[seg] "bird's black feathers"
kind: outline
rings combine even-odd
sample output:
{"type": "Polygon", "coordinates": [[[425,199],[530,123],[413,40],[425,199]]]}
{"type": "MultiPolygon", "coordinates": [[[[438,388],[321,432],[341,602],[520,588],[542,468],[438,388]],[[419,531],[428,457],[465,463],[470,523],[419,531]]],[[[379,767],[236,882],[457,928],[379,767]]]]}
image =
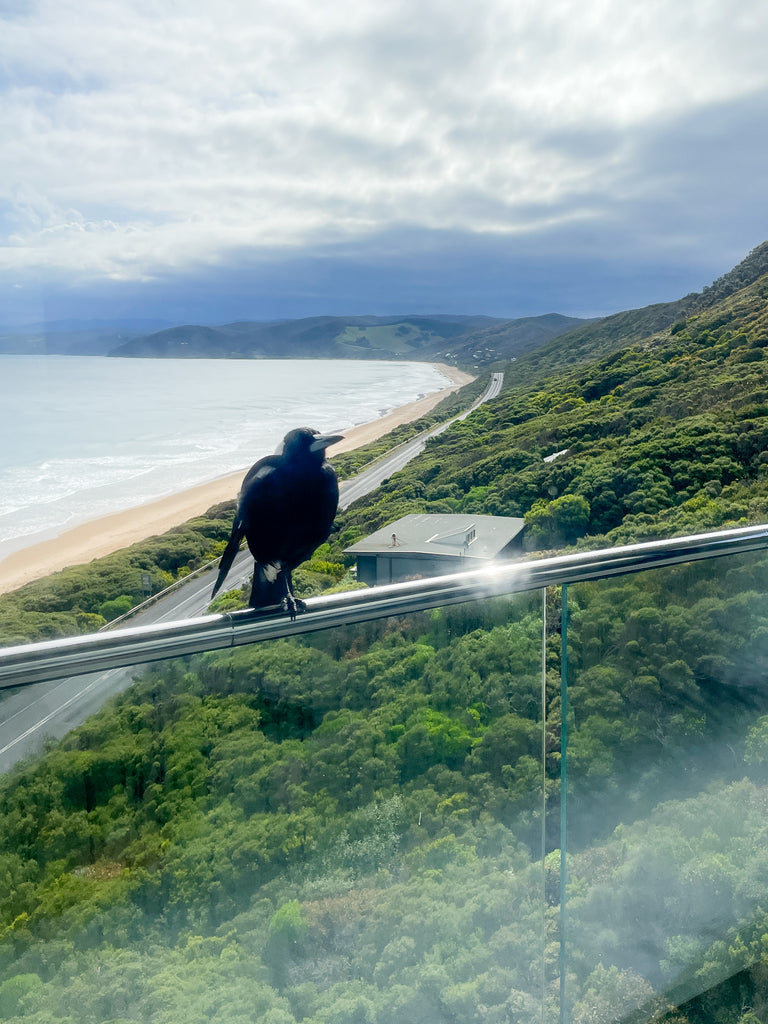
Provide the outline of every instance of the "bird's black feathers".
{"type": "Polygon", "coordinates": [[[255,563],[250,603],[252,608],[281,603],[293,616],[300,605],[292,595],[291,571],[308,558],[330,534],[338,504],[338,484],[335,472],[325,458],[326,448],[341,439],[341,435],[322,435],[305,427],[288,432],[275,454],[259,460],[246,474],[240,491],[231,535],[223,554],[212,598],[219,591],[245,536],[255,563]]]}

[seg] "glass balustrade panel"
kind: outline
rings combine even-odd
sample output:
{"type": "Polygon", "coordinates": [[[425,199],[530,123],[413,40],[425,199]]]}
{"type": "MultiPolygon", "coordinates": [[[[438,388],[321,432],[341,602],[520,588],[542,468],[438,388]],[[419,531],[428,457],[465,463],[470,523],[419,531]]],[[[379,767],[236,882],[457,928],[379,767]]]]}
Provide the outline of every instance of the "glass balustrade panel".
{"type": "Polygon", "coordinates": [[[22,722],[19,690],[0,703],[9,745],[0,790],[0,1016],[13,1020],[78,1021],[227,1022],[397,1024],[481,1020],[543,1021],[557,1015],[557,893],[542,854],[559,812],[544,803],[557,766],[557,731],[547,734],[543,701],[544,602],[539,594],[477,602],[125,670],[29,689],[32,707],[22,722]],[[59,697],[76,719],[81,691],[93,697],[83,724],[58,726],[53,704],[59,697]],[[10,700],[20,735],[61,734],[38,753],[14,738],[10,700]],[[120,692],[100,708],[110,679],[120,692]]]}
{"type": "MultiPolygon", "coordinates": [[[[565,911],[561,922],[565,939],[563,1020],[581,1022],[662,1020],[682,1024],[741,1020],[748,1011],[762,1021],[768,1008],[768,711],[768,557],[755,554],[720,558],[566,588],[568,704],[565,911]]],[[[561,667],[555,649],[549,665],[561,667]]]]}

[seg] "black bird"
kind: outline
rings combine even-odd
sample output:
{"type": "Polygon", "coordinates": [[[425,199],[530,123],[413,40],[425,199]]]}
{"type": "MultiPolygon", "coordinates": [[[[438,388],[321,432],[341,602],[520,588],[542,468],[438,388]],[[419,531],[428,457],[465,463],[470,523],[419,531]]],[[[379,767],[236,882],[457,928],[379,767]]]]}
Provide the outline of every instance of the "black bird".
{"type": "Polygon", "coordinates": [[[253,583],[249,603],[254,608],[281,603],[292,619],[303,606],[292,594],[292,570],[309,557],[329,536],[338,505],[338,484],[335,472],[325,457],[327,447],[342,439],[342,435],[323,435],[312,429],[300,428],[289,432],[275,453],[256,462],[247,473],[241,487],[231,535],[221,559],[217,580],[212,593],[212,599],[221,586],[238,552],[244,536],[255,561],[253,583]]]}

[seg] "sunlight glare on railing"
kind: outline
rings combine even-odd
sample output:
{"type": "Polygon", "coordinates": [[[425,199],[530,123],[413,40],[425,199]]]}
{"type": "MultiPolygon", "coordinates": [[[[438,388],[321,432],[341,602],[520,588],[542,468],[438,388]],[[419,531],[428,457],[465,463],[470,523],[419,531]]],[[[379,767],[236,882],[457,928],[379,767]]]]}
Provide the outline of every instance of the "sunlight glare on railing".
{"type": "Polygon", "coordinates": [[[60,678],[73,673],[95,671],[278,638],[452,604],[642,571],[647,569],[760,549],[768,546],[768,526],[762,525],[547,558],[495,564],[480,570],[394,584],[346,593],[307,599],[307,612],[292,621],[284,615],[265,615],[248,611],[211,615],[159,625],[132,628],[0,649],[0,689],[60,678]]]}

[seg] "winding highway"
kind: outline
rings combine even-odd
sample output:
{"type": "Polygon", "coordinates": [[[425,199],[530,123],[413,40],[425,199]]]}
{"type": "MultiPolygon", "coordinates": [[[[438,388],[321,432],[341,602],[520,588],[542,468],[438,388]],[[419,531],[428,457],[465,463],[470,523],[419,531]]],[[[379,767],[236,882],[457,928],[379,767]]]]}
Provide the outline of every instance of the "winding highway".
{"type": "MultiPolygon", "coordinates": [[[[60,680],[56,683],[39,683],[13,692],[0,702],[0,772],[6,771],[19,760],[39,751],[47,738],[60,738],[96,711],[111,696],[128,688],[142,671],[141,667],[134,666],[60,680]]],[[[460,414],[400,445],[341,484],[339,507],[344,510],[355,501],[369,494],[423,451],[428,440],[443,432],[454,422],[464,419],[480,405],[498,396],[503,386],[503,373],[493,373],[487,388],[471,407],[460,414]]],[[[136,626],[195,618],[207,612],[216,564],[212,563],[152,601],[131,616],[130,624],[136,626]]],[[[240,552],[228,576],[228,588],[233,589],[250,578],[253,561],[247,549],[240,552]]]]}
{"type": "Polygon", "coordinates": [[[492,373],[488,386],[478,399],[465,411],[393,449],[380,459],[362,470],[352,479],[341,484],[339,505],[343,510],[359,498],[365,496],[424,451],[427,441],[443,432],[454,422],[465,419],[482,404],[498,396],[503,386],[503,373],[492,373]]]}

